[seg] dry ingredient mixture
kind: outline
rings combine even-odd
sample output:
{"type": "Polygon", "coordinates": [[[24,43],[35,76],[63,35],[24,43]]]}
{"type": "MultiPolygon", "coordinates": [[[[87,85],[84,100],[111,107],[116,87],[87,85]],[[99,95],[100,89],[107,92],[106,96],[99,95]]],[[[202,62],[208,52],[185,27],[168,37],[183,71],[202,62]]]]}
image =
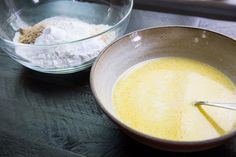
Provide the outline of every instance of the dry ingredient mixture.
{"type": "Polygon", "coordinates": [[[19,43],[29,44],[38,46],[34,47],[16,47],[16,53],[22,57],[28,60],[35,65],[45,68],[64,68],[79,65],[92,59],[96,57],[103,48],[112,41],[115,37],[115,33],[111,32],[91,39],[77,42],[73,42],[74,41],[92,36],[102,32],[110,28],[110,25],[99,25],[89,24],[77,19],[61,16],[56,16],[44,20],[31,27],[23,28],[18,31],[15,35],[13,41],[19,43]],[[60,43],[72,42],[68,44],[62,44],[60,43]],[[51,46],[44,46],[49,45],[51,46]]]}

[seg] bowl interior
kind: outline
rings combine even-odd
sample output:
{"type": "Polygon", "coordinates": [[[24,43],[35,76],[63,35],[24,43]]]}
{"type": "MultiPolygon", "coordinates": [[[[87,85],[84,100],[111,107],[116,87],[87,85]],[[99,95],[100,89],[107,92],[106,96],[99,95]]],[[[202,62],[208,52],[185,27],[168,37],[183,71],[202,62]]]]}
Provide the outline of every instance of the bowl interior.
{"type": "Polygon", "coordinates": [[[113,26],[125,17],[128,13],[131,6],[131,0],[123,0],[119,1],[115,0],[85,0],[81,1],[67,0],[46,0],[42,1],[38,0],[27,0],[23,1],[13,0],[9,0],[1,2],[0,9],[1,16],[0,23],[0,37],[8,40],[12,40],[16,31],[21,27],[30,26],[35,24],[46,18],[57,16],[64,16],[76,18],[88,23],[93,24],[103,24],[113,26]]]}
{"type": "Polygon", "coordinates": [[[236,61],[235,63],[236,55],[236,42],[232,39],[216,33],[196,28],[176,27],[165,27],[161,28],[157,28],[149,29],[132,33],[124,37],[108,47],[98,59],[93,68],[91,75],[91,83],[96,97],[104,109],[113,116],[117,118],[112,103],[112,91],[114,84],[120,75],[126,70],[137,63],[147,60],[162,57],[183,57],[197,60],[210,65],[225,73],[235,84],[236,82],[236,61]]]}

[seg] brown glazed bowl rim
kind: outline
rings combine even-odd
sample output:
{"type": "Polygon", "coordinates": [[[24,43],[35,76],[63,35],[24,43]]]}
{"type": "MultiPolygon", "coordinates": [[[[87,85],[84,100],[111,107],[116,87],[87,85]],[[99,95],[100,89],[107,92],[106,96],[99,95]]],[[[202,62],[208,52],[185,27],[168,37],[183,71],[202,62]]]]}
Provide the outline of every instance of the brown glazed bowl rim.
{"type": "Polygon", "coordinates": [[[236,130],[219,137],[205,140],[193,141],[177,141],[159,138],[141,132],[130,127],[124,123],[119,119],[112,115],[101,102],[98,96],[97,95],[94,85],[94,78],[93,78],[96,67],[101,57],[108,52],[109,47],[115,44],[121,40],[122,40],[135,33],[146,31],[156,30],[157,29],[170,28],[174,28],[191,29],[205,31],[216,34],[226,39],[230,39],[232,41],[236,42],[236,40],[218,32],[213,31],[197,27],[187,26],[171,25],[171,26],[151,27],[138,30],[129,33],[119,38],[110,44],[99,54],[92,67],[90,74],[90,83],[91,89],[93,93],[98,104],[108,117],[115,123],[119,126],[132,133],[136,135],[144,138],[151,141],[180,146],[190,146],[205,145],[213,143],[225,141],[236,136],[236,130]]]}

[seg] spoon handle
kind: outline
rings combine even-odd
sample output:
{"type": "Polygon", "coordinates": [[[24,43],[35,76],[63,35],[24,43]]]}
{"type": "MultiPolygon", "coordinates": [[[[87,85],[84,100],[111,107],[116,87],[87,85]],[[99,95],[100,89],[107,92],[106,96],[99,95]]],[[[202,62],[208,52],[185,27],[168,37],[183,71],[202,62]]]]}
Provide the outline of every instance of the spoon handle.
{"type": "Polygon", "coordinates": [[[196,102],[195,105],[201,105],[210,106],[224,108],[234,110],[236,110],[236,103],[218,103],[212,102],[202,101],[198,101],[200,102],[196,102]]]}

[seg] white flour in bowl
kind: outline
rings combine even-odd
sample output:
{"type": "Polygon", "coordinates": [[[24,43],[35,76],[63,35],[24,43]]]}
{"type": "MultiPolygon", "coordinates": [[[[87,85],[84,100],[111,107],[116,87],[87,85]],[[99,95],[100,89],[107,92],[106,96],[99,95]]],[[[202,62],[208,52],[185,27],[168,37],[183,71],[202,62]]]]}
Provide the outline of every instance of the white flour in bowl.
{"type": "MultiPolygon", "coordinates": [[[[92,36],[102,32],[110,28],[110,26],[101,24],[99,25],[90,24],[86,23],[74,18],[65,17],[61,16],[54,17],[48,18],[38,23],[39,24],[45,27],[41,35],[36,38],[33,44],[40,46],[31,48],[29,47],[17,47],[15,51],[20,56],[28,60],[33,64],[45,68],[63,68],[80,65],[96,57],[103,48],[116,38],[114,32],[107,33],[97,37],[87,40],[66,44],[55,46],[51,46],[45,47],[39,45],[50,45],[57,44],[74,41],[92,36]]],[[[20,33],[18,31],[12,41],[20,43],[19,42],[20,33]]]]}

